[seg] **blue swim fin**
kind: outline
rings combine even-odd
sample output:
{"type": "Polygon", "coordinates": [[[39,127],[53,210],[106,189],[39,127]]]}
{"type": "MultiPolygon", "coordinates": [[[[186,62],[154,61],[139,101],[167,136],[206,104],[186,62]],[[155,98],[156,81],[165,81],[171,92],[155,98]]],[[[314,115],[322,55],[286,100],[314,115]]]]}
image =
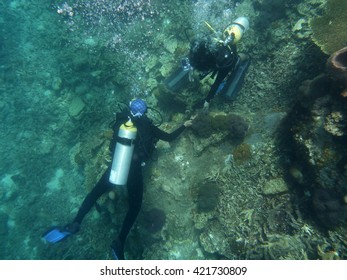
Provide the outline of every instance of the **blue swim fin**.
{"type": "Polygon", "coordinates": [[[56,243],[64,239],[73,233],[67,232],[69,231],[59,229],[59,228],[56,227],[51,229],[44,234],[43,234],[42,238],[46,240],[47,242],[52,243],[56,243]]]}

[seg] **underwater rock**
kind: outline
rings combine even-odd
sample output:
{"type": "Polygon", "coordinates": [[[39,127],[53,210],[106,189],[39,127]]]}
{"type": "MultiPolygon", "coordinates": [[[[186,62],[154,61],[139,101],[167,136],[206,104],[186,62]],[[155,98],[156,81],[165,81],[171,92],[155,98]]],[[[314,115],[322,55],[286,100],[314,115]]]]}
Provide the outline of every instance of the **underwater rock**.
{"type": "Polygon", "coordinates": [[[198,185],[197,198],[197,208],[198,212],[209,212],[214,210],[217,205],[218,204],[220,191],[218,187],[215,183],[208,181],[203,181],[199,187],[198,185]]]}
{"type": "Polygon", "coordinates": [[[273,195],[283,193],[288,191],[288,187],[286,183],[283,179],[284,178],[277,178],[267,181],[265,184],[262,188],[262,192],[266,195],[273,195]]]}
{"type": "Polygon", "coordinates": [[[85,104],[81,98],[79,97],[75,97],[71,102],[69,106],[69,114],[71,117],[78,118],[83,110],[85,106],[85,104]]]}
{"type": "Polygon", "coordinates": [[[219,201],[220,189],[217,183],[209,180],[207,179],[201,179],[203,180],[199,181],[191,187],[191,192],[193,199],[196,204],[198,214],[203,214],[211,212],[215,209],[219,201]]]}

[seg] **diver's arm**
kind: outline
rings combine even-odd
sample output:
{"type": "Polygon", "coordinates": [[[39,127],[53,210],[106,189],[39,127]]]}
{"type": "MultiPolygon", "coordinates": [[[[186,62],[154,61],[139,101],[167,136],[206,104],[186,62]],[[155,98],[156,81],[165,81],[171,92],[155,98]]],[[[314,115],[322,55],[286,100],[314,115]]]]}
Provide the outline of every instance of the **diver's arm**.
{"type": "Polygon", "coordinates": [[[181,126],[172,132],[170,133],[168,133],[162,130],[155,126],[154,127],[154,133],[156,137],[157,138],[161,140],[169,142],[174,140],[175,139],[183,132],[186,127],[185,125],[181,125],[181,126]]]}

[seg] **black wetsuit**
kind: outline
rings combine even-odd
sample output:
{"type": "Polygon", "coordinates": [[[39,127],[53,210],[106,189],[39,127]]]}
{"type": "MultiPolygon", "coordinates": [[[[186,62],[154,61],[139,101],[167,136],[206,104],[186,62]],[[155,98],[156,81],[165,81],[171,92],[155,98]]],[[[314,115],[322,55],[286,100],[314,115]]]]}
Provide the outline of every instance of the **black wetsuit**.
{"type": "MultiPolygon", "coordinates": [[[[171,141],[177,138],[182,133],[185,128],[183,125],[171,133],[167,133],[161,130],[152,123],[145,115],[140,118],[131,118],[137,129],[137,136],[135,143],[133,158],[130,169],[127,183],[128,195],[128,203],[129,207],[122,226],[116,241],[119,250],[117,258],[124,258],[123,254],[124,246],[127,236],[131,229],[136,219],[141,208],[143,195],[143,181],[141,164],[152,156],[155,143],[160,139],[166,141],[171,141]]],[[[76,224],[80,225],[83,219],[93,206],[99,197],[106,192],[114,189],[114,185],[109,182],[109,177],[111,168],[111,164],[96,185],[84,200],[72,224],[76,224]]],[[[113,140],[111,142],[110,149],[113,155],[114,148],[117,140],[118,130],[121,124],[127,121],[127,117],[118,116],[116,124],[114,128],[113,140]]]]}
{"type": "Polygon", "coordinates": [[[213,76],[217,74],[217,76],[205,100],[209,103],[215,96],[219,87],[225,78],[229,73],[233,74],[233,73],[236,69],[237,64],[239,60],[239,56],[237,55],[237,51],[235,46],[233,44],[231,47],[227,47],[223,46],[220,47],[217,54],[216,61],[215,69],[213,69],[213,76]]]}

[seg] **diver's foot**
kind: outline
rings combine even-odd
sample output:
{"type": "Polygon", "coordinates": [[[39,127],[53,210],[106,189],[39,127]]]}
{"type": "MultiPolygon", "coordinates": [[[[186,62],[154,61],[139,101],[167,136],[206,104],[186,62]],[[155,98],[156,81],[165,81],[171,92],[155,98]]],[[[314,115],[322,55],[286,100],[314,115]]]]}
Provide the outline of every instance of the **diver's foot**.
{"type": "Polygon", "coordinates": [[[53,227],[44,233],[42,236],[43,239],[50,243],[57,243],[63,240],[72,234],[69,232],[61,228],[57,227],[53,227]]]}
{"type": "Polygon", "coordinates": [[[80,227],[79,224],[74,222],[74,223],[67,224],[66,226],[62,227],[54,227],[45,232],[42,236],[43,239],[50,243],[57,243],[65,239],[69,236],[78,232],[80,227]]]}
{"type": "Polygon", "coordinates": [[[74,234],[78,232],[80,228],[80,224],[76,222],[71,222],[73,223],[70,223],[64,226],[64,230],[72,234],[74,234]]]}
{"type": "Polygon", "coordinates": [[[118,238],[112,242],[111,247],[112,253],[115,260],[124,260],[124,253],[123,246],[118,238]]]}

